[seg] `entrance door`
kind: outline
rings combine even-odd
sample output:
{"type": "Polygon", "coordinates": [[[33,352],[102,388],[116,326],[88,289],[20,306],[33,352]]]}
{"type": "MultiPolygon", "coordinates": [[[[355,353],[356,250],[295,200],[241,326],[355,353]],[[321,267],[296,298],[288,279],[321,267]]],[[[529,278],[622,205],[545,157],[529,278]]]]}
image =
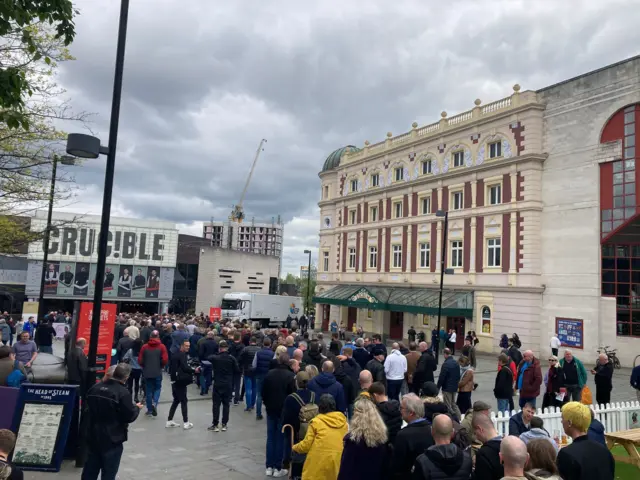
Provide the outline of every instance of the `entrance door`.
{"type": "Polygon", "coordinates": [[[353,325],[357,323],[357,308],[353,307],[348,307],[348,316],[347,331],[351,333],[353,325]]]}
{"type": "Polygon", "coordinates": [[[389,335],[391,339],[397,339],[401,340],[403,337],[403,316],[404,316],[403,312],[395,312],[391,311],[390,314],[390,328],[389,335]]]}
{"type": "Polygon", "coordinates": [[[328,331],[329,329],[329,321],[330,309],[330,305],[326,304],[324,304],[323,306],[322,304],[321,315],[321,331],[328,331]]]}
{"type": "Polygon", "coordinates": [[[456,333],[456,338],[455,349],[460,349],[464,346],[464,342],[465,330],[464,332],[465,324],[465,317],[447,317],[447,333],[450,329],[454,329],[456,333]]]}

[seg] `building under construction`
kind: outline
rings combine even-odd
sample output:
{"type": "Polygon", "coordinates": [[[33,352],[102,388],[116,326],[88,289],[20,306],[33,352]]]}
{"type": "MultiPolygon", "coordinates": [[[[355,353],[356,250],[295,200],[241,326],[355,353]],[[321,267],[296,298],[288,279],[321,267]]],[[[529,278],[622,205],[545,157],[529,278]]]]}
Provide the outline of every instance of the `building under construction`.
{"type": "Polygon", "coordinates": [[[211,246],[245,252],[280,257],[282,253],[283,229],[283,224],[279,216],[270,222],[256,222],[252,220],[245,223],[240,223],[232,221],[217,221],[205,222],[203,226],[203,237],[210,240],[211,246]]]}

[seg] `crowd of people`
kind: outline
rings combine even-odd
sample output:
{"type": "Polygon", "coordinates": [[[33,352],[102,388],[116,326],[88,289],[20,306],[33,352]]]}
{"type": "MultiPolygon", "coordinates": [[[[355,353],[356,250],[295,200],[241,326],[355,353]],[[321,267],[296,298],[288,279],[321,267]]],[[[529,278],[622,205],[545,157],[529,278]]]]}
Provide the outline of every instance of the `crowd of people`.
{"type": "MultiPolygon", "coordinates": [[[[512,411],[515,390],[519,391],[520,411],[511,415],[507,438],[499,435],[490,416],[491,405],[471,398],[477,385],[475,377],[477,337],[469,331],[457,360],[453,354],[451,333],[434,331],[428,343],[425,334],[410,327],[408,347],[398,341],[388,350],[380,335],[360,336],[355,332],[314,333],[297,322],[279,329],[255,329],[248,325],[215,322],[203,315],[187,317],[120,315],[114,331],[114,362],[100,383],[86,387],[85,338],[66,342],[66,359],[69,383],[80,385],[90,423],[89,452],[82,479],[115,478],[127,436],[127,426],[143,411],[150,418],[158,417],[163,376],[169,376],[173,400],[166,414],[166,428],[194,428],[189,419],[187,387],[196,382],[201,395],[212,393],[212,420],[208,429],[216,434],[229,430],[230,406],[244,404],[244,410],[260,422],[266,414],[266,476],[309,479],[412,479],[458,478],[462,479],[543,478],[560,479],[613,478],[613,459],[604,444],[603,428],[581,400],[588,375],[583,363],[567,349],[559,362],[556,355],[549,356],[549,369],[544,375],[539,361],[530,350],[520,351],[522,345],[517,335],[502,340],[494,391],[498,411],[512,411]],[[544,383],[546,387],[543,404],[562,407],[564,436],[551,436],[535,413],[536,400],[544,383]],[[444,357],[437,380],[435,350],[444,357]],[[173,420],[180,406],[182,423],[173,420]],[[568,446],[561,440],[567,436],[574,440],[568,446]]],[[[602,357],[593,371],[599,404],[609,402],[612,366],[602,357]]],[[[39,349],[17,347],[25,366],[39,349]]],[[[21,345],[32,343],[30,332],[22,332],[21,345]]]]}

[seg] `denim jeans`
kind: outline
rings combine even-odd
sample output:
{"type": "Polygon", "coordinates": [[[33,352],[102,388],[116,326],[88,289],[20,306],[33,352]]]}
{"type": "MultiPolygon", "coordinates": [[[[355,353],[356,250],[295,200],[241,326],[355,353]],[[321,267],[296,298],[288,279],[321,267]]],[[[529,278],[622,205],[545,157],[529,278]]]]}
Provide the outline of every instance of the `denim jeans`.
{"type": "Polygon", "coordinates": [[[284,436],[281,431],[282,427],[280,416],[271,416],[267,414],[267,434],[266,457],[266,468],[281,469],[282,465],[283,455],[284,436]]]}
{"type": "Polygon", "coordinates": [[[497,408],[499,412],[505,412],[509,411],[509,399],[497,399],[497,408]]]}
{"type": "Polygon", "coordinates": [[[52,346],[40,346],[38,350],[40,351],[38,352],[44,353],[53,354],[52,346]]]}
{"type": "Polygon", "coordinates": [[[145,379],[146,387],[146,401],[147,411],[150,412],[152,411],[152,406],[158,404],[160,396],[162,384],[162,376],[154,378],[149,378],[145,379]]]}
{"type": "Polygon", "coordinates": [[[524,408],[524,407],[526,403],[530,403],[535,409],[536,405],[536,398],[528,398],[520,396],[519,403],[520,408],[524,408]]]}
{"type": "Polygon", "coordinates": [[[207,394],[212,383],[212,367],[211,363],[207,361],[203,361],[201,364],[200,381],[200,390],[202,394],[207,394]]]}
{"type": "Polygon", "coordinates": [[[255,378],[251,376],[245,375],[244,378],[246,406],[247,409],[254,407],[256,402],[256,395],[257,391],[253,387],[255,382],[255,378]]]}
{"type": "Polygon", "coordinates": [[[264,380],[264,376],[255,376],[256,402],[256,416],[262,416],[262,388],[264,380]]]}
{"type": "Polygon", "coordinates": [[[89,449],[87,457],[81,476],[81,480],[97,480],[100,474],[101,480],[114,480],[116,479],[123,451],[123,447],[121,443],[120,445],[112,448],[106,451],[96,451],[89,449]]]}

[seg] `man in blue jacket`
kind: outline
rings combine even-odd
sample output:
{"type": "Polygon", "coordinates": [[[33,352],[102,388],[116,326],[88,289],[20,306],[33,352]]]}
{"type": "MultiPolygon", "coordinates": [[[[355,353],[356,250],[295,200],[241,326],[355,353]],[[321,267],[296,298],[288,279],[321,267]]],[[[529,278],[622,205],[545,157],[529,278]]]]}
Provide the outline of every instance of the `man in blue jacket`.
{"type": "Polygon", "coordinates": [[[271,361],[273,360],[274,354],[271,348],[271,340],[269,337],[265,337],[263,343],[263,348],[255,354],[252,364],[252,368],[255,374],[255,383],[254,387],[256,391],[256,420],[263,420],[262,411],[262,392],[264,380],[270,368],[271,361]]]}
{"type": "Polygon", "coordinates": [[[461,414],[456,404],[456,394],[458,390],[458,386],[460,379],[460,367],[453,357],[449,348],[445,348],[443,351],[443,355],[445,360],[442,365],[437,385],[442,391],[444,403],[447,405],[448,409],[456,414],[459,419],[461,414]]]}
{"type": "Polygon", "coordinates": [[[333,372],[335,368],[333,362],[328,360],[323,363],[322,368],[322,373],[311,380],[308,385],[309,390],[315,393],[316,398],[320,398],[325,393],[332,395],[336,402],[337,411],[347,414],[347,405],[343,387],[336,379],[333,372]]]}

